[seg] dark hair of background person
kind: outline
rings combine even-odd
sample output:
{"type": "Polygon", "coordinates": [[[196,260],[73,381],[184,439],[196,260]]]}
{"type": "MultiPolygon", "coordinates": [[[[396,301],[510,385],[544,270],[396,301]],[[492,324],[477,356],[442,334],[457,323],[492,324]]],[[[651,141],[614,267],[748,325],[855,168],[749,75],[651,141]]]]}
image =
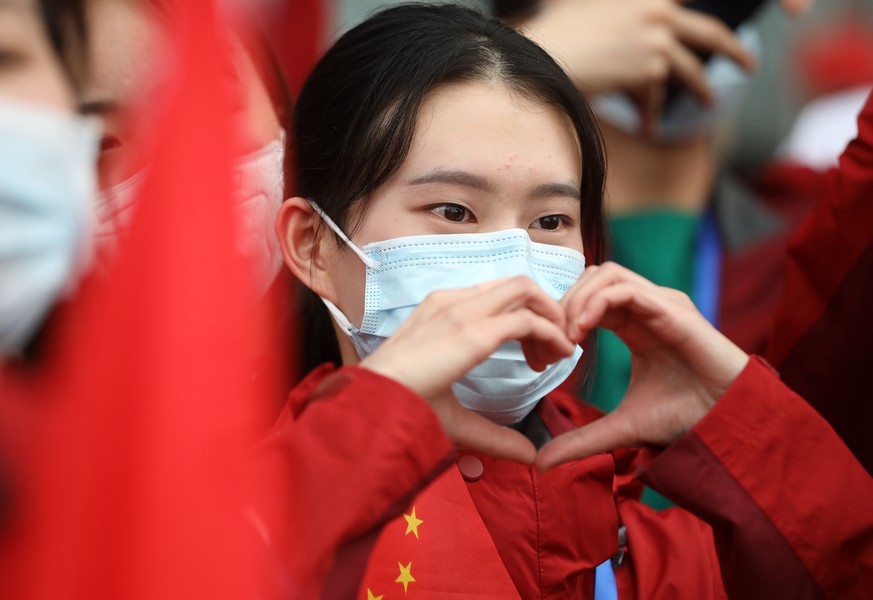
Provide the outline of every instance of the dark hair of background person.
{"type": "Polygon", "coordinates": [[[537,12],[540,6],[540,0],[493,0],[494,11],[498,18],[503,19],[516,19],[528,17],[537,12]]]}
{"type": "Polygon", "coordinates": [[[53,50],[60,60],[68,79],[74,90],[78,90],[84,75],[87,56],[87,35],[85,21],[84,0],[39,0],[39,9],[48,38],[53,50]]]}
{"type": "MultiPolygon", "coordinates": [[[[603,195],[606,163],[603,142],[589,105],[559,65],[540,47],[500,22],[463,7],[448,5],[405,5],[384,10],[345,34],[319,61],[302,88],[295,110],[293,144],[297,162],[295,195],[312,199],[350,236],[360,221],[350,222],[350,209],[360,219],[366,212],[370,196],[398,170],[410,150],[419,109],[429,94],[440,86],[475,81],[498,81],[523,97],[554,109],[569,118],[579,141],[582,155],[581,224],[586,256],[591,264],[601,260],[604,246],[603,195]]],[[[342,363],[328,312],[315,294],[304,288],[301,304],[303,329],[303,374],[324,362],[342,363]]]]}

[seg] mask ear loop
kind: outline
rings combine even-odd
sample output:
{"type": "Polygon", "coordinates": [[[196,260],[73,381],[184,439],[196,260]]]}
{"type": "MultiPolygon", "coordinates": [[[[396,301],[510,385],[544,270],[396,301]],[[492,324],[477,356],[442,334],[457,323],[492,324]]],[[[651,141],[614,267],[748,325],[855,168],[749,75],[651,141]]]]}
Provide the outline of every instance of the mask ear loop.
{"type": "Polygon", "coordinates": [[[348,237],[339,227],[318,205],[313,199],[307,199],[313,209],[322,219],[344,242],[361,260],[366,266],[374,269],[378,269],[380,265],[375,259],[367,255],[348,238],[348,237]]]}

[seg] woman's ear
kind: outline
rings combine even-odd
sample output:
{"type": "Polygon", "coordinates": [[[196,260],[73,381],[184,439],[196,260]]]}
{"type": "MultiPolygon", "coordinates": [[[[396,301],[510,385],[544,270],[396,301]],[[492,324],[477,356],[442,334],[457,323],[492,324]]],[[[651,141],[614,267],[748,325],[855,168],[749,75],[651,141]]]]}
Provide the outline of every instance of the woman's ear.
{"type": "Polygon", "coordinates": [[[336,294],[329,276],[332,256],[336,254],[336,245],[330,240],[324,240],[320,233],[321,220],[307,200],[300,197],[293,197],[286,200],[280,208],[276,220],[276,230],[285,263],[297,279],[320,296],[334,302],[336,294]]]}

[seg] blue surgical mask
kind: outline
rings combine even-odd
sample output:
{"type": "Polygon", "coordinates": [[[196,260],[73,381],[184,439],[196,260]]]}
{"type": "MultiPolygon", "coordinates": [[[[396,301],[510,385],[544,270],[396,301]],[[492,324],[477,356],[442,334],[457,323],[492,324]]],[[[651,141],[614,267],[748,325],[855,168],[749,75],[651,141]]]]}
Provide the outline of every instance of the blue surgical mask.
{"type": "MultiPolygon", "coordinates": [[[[396,331],[430,293],[440,290],[465,288],[496,279],[521,275],[528,276],[553,298],[559,300],[584,272],[585,260],[581,253],[564,247],[532,242],[526,230],[517,229],[477,234],[452,234],[409,236],[371,243],[359,249],[324,212],[313,203],[315,210],[366,265],[366,280],[364,313],[361,325],[356,327],[332,302],[324,301],[337,323],[349,337],[361,359],[368,356],[396,331]]],[[[533,371],[526,361],[519,341],[511,341],[504,344],[451,387],[460,404],[499,424],[506,425],[518,422],[531,412],[540,399],[558,387],[572,372],[581,357],[582,349],[577,346],[572,355],[549,366],[542,372],[533,371]]]]}
{"type": "Polygon", "coordinates": [[[84,119],[47,108],[40,108],[0,99],[0,356],[16,352],[29,340],[54,302],[74,285],[87,264],[91,251],[90,239],[94,228],[95,169],[98,135],[96,128],[84,119]]]}

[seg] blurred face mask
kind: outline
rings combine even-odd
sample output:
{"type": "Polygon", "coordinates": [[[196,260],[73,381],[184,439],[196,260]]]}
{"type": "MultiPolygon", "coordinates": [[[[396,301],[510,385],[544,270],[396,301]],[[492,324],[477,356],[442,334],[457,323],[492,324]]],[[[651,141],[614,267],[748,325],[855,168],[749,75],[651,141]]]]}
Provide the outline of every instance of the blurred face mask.
{"type": "Polygon", "coordinates": [[[55,301],[75,284],[89,261],[93,231],[93,205],[96,192],[95,170],[98,136],[96,128],[84,119],[47,108],[40,108],[0,99],[0,353],[6,355],[20,350],[35,332],[55,301]]]}
{"type": "MultiPolygon", "coordinates": [[[[282,136],[256,151],[238,158],[234,161],[231,173],[231,184],[236,206],[239,227],[236,244],[240,252],[251,260],[253,284],[257,297],[261,297],[274,281],[282,266],[282,256],[274,229],[275,218],[284,196],[284,145],[285,135],[283,131],[282,136]]],[[[103,191],[98,202],[97,213],[99,226],[97,235],[100,251],[106,257],[113,258],[117,255],[119,240],[127,235],[136,209],[136,199],[140,197],[148,170],[143,170],[126,180],[103,191]]]]}
{"type": "MultiPolygon", "coordinates": [[[[684,91],[665,107],[657,127],[656,136],[662,142],[678,141],[699,135],[711,134],[724,119],[729,118],[737,111],[746,96],[751,85],[751,76],[725,56],[715,55],[706,64],[706,79],[716,98],[710,106],[702,105],[690,92],[684,91]]],[[[595,97],[593,101],[598,117],[633,136],[638,135],[642,126],[639,110],[625,94],[614,93],[595,97]]],[[[736,32],[743,45],[757,57],[761,55],[761,42],[755,30],[749,26],[742,26],[736,32]]]]}
{"type": "MultiPolygon", "coordinates": [[[[582,254],[572,249],[532,242],[526,230],[518,229],[478,234],[452,234],[409,236],[371,243],[359,249],[318,206],[311,204],[328,226],[337,233],[366,266],[366,281],[364,313],[361,326],[355,326],[332,302],[322,299],[336,321],[351,340],[359,356],[365,358],[394,333],[428,295],[437,290],[465,288],[498,278],[527,275],[553,298],[559,300],[584,272],[585,259],[582,254]]],[[[501,425],[515,424],[530,413],[540,399],[555,389],[571,374],[581,357],[582,349],[577,346],[573,354],[549,366],[541,373],[528,367],[519,341],[505,342],[489,357],[452,385],[453,393],[462,405],[501,425]]]]}

